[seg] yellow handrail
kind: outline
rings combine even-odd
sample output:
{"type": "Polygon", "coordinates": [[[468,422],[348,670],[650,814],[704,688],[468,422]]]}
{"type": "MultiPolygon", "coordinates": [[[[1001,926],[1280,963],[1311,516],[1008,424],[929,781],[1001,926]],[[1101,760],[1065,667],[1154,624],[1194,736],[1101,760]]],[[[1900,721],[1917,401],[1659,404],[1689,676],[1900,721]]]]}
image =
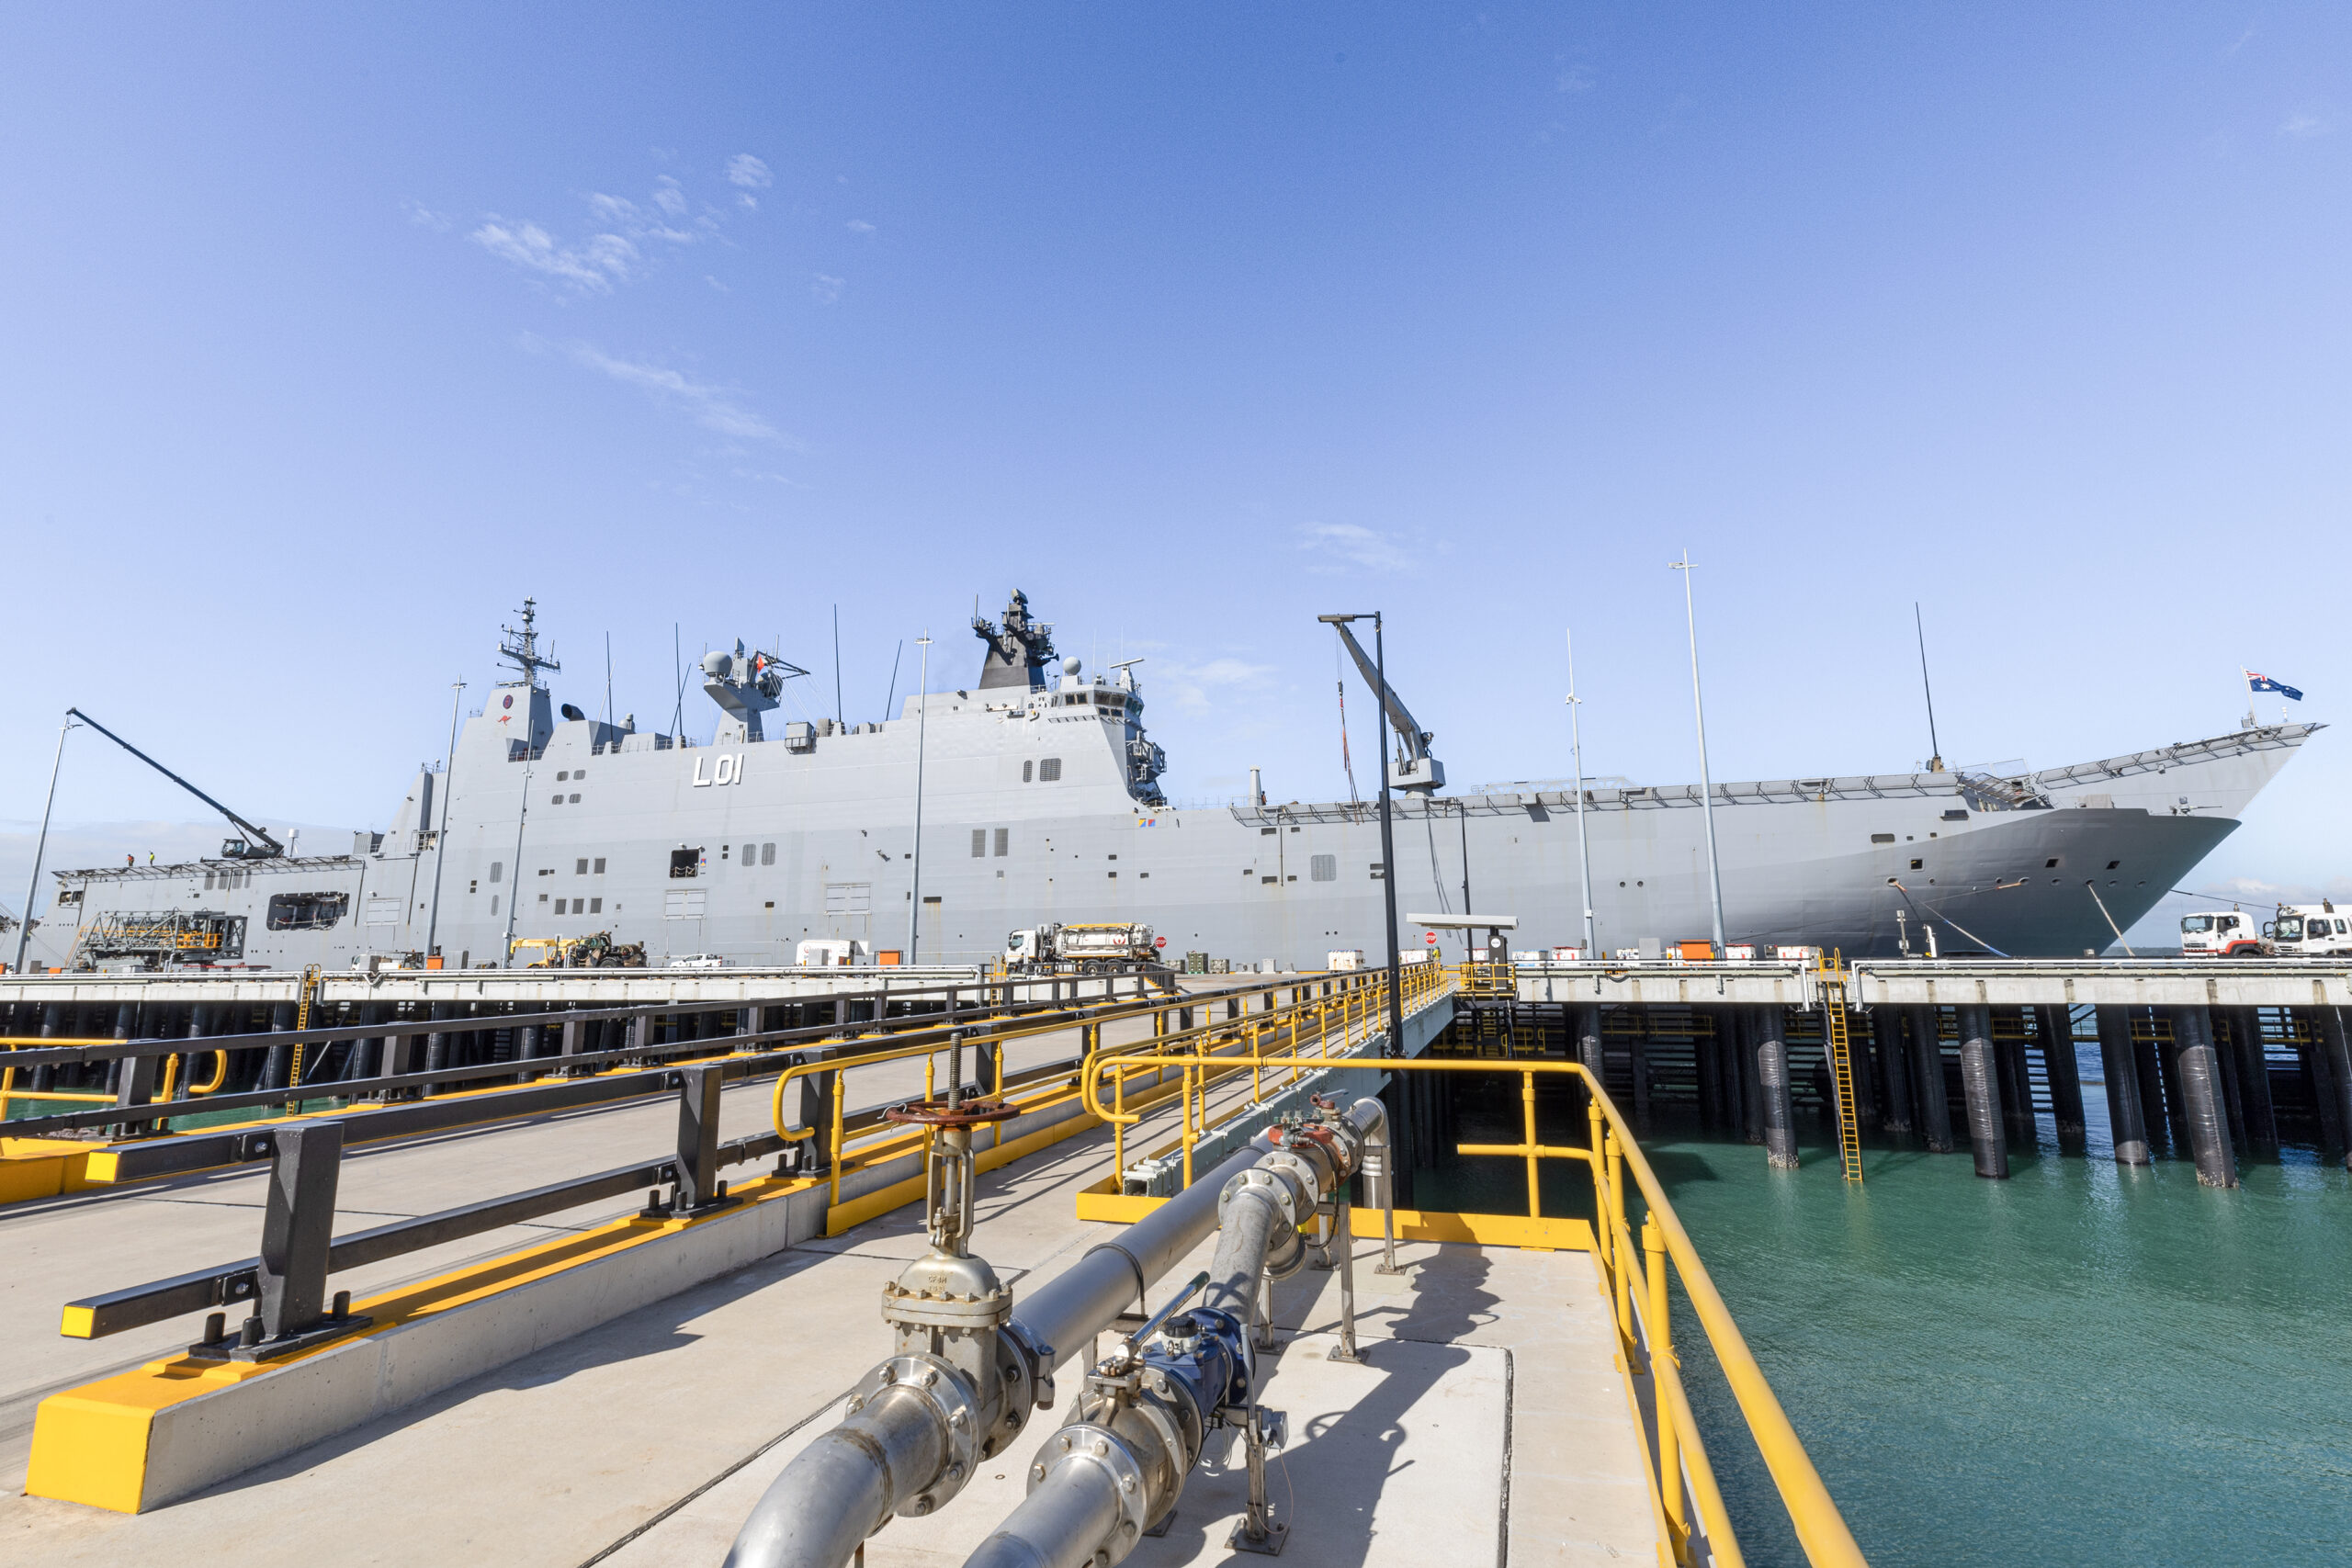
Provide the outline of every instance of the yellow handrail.
{"type": "Polygon", "coordinates": [[[217,1092],[224,1084],[229,1067],[226,1050],[216,1049],[208,1053],[215,1058],[214,1069],[210,1077],[201,1082],[191,1080],[188,1086],[188,1094],[192,1097],[205,1096],[217,1092]]]}
{"type": "MultiPolygon", "coordinates": [[[[1259,1060],[1255,1046],[1267,1022],[1286,1023],[1294,1048],[1312,1018],[1340,1004],[1350,992],[1374,987],[1373,976],[1340,978],[1338,997],[1307,994],[1327,982],[1299,982],[1287,987],[1293,999],[1285,1006],[1273,999],[1278,987],[1264,987],[1272,1010],[1241,1019],[1209,1020],[1186,1028],[1170,1028],[1175,1015],[1229,995],[1223,992],[1176,995],[1109,1010],[1081,1007],[1022,1016],[1016,1024],[977,1023],[966,1043],[997,1055],[999,1094],[1004,1091],[1003,1042],[1079,1028],[1086,1060],[1113,1062],[1117,1111],[1088,1105],[1114,1128],[1114,1159],[1124,1160],[1124,1130],[1177,1092],[1184,1095],[1186,1160],[1200,1135],[1245,1109],[1238,1106],[1212,1120],[1205,1100],[1210,1084],[1228,1073],[1252,1069],[1259,1060]],[[1105,1047],[1102,1039],[1103,1024],[1148,1017],[1156,1032],[1143,1040],[1105,1047]],[[1160,1054],[1188,1044],[1207,1053],[1211,1066],[1180,1072],[1180,1083],[1169,1084],[1166,1072],[1176,1065],[1160,1054]],[[1139,1100],[1126,1098],[1128,1077],[1150,1072],[1155,1079],[1139,1100]],[[1208,1048],[1221,1043],[1235,1046],[1233,1055],[1216,1054],[1208,1048]],[[1239,1054],[1247,1038],[1250,1055],[1239,1054]]],[[[791,1127],[786,1121],[785,1098],[788,1084],[814,1076],[924,1056],[926,1094],[932,1091],[936,1057],[946,1043],[935,1038],[921,1043],[879,1049],[796,1065],[777,1075],[771,1095],[771,1122],[786,1143],[804,1143],[817,1136],[817,1127],[791,1127]]],[[[894,1122],[848,1131],[845,1122],[844,1077],[837,1076],[833,1083],[830,1176],[835,1207],[843,1173],[895,1156],[910,1136],[894,1122]],[[856,1156],[847,1159],[845,1145],[853,1138],[863,1140],[856,1156]]],[[[1042,1083],[1036,1094],[1012,1099],[1017,1110],[1040,1109],[1069,1092],[1065,1078],[1042,1083]]]]}
{"type": "MultiPolygon", "coordinates": [[[[1595,1246],[1615,1322],[1633,1366],[1635,1272],[1659,1269],[1647,1292],[1653,1304],[1665,1295],[1662,1265],[1637,1263],[1625,1213],[1623,1172],[1629,1170],[1648,1208],[1645,1233],[1654,1224],[1666,1258],[1671,1259],[1809,1560],[1817,1568],[1866,1568],[1866,1562],[1612,1099],[1580,1062],[1520,1062],[1503,1067],[1483,1060],[1381,1059],[1383,1071],[1466,1072],[1572,1075],[1589,1089],[1593,1146],[1584,1149],[1536,1146],[1531,1124],[1525,1145],[1465,1145],[1463,1152],[1579,1159],[1594,1176],[1595,1246]]],[[[1649,1368],[1660,1386],[1659,1427],[1688,1462],[1702,1520],[1719,1561],[1733,1566],[1742,1562],[1673,1357],[1665,1314],[1654,1304],[1642,1315],[1652,1337],[1649,1368]]],[[[1081,1086],[1091,1109],[1100,1104],[1097,1086],[1109,1062],[1090,1059],[1081,1086]]],[[[1292,1056],[1295,1067],[1362,1067],[1361,1058],[1292,1056]]],[[[1159,1065],[1188,1067],[1233,1065],[1233,1058],[1169,1055],[1159,1057],[1159,1065]]],[[[1650,1477],[1661,1501],[1680,1483],[1660,1468],[1650,1477]]],[[[1536,1218],[1536,1195],[1531,1182],[1530,1215],[1536,1218]]]]}

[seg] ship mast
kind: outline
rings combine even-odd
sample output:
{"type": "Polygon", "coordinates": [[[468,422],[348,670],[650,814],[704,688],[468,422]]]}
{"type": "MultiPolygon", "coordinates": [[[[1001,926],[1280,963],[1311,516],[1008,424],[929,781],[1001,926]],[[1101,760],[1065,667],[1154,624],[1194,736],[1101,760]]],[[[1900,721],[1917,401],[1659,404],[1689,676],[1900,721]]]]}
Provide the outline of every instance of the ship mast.
{"type": "Polygon", "coordinates": [[[518,614],[522,623],[521,628],[503,626],[503,638],[498,650],[500,657],[514,665],[520,675],[520,681],[506,683],[523,685],[536,689],[539,687],[538,672],[542,670],[560,671],[561,664],[551,657],[542,655],[537,649],[535,626],[536,603],[534,598],[526,597],[518,614]]]}

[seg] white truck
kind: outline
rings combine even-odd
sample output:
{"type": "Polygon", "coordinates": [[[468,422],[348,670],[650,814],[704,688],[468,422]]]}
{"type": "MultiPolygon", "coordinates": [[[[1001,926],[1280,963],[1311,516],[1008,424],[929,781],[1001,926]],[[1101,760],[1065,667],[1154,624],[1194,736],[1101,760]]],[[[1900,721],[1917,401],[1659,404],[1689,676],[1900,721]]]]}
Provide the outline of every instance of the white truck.
{"type": "Polygon", "coordinates": [[[2268,956],[2273,944],[2261,934],[2253,917],[2234,908],[2228,911],[2200,911],[2183,916],[2180,924],[2183,957],[2253,957],[2268,956]]]}
{"type": "Polygon", "coordinates": [[[2315,905],[2280,905],[2275,920],[2265,923],[2264,932],[2277,956],[2284,957],[2331,957],[2352,954],[2352,918],[2335,909],[2331,900],[2315,905]]]}
{"type": "Polygon", "coordinates": [[[1054,923],[1011,931],[1006,940],[1004,964],[1008,973],[1065,973],[1091,974],[1126,970],[1159,963],[1159,942],[1148,924],[1129,922],[1090,922],[1086,923],[1054,923]]]}

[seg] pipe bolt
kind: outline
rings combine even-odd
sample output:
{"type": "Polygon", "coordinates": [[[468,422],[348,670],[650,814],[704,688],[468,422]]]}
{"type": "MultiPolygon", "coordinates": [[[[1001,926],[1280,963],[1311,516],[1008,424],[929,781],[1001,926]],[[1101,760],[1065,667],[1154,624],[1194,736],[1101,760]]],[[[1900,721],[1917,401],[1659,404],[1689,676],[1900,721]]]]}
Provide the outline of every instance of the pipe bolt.
{"type": "Polygon", "coordinates": [[[861,1397],[854,1394],[847,1401],[844,1407],[845,1414],[854,1415],[864,1409],[865,1400],[861,1397]]]}
{"type": "Polygon", "coordinates": [[[1033,1482],[1042,1482],[1046,1475],[1046,1466],[1040,1462],[1033,1464],[1031,1468],[1031,1478],[1033,1482]]]}
{"type": "Polygon", "coordinates": [[[935,1369],[926,1368],[923,1371],[920,1380],[922,1387],[930,1388],[935,1385],[938,1381],[938,1374],[935,1369]]]}

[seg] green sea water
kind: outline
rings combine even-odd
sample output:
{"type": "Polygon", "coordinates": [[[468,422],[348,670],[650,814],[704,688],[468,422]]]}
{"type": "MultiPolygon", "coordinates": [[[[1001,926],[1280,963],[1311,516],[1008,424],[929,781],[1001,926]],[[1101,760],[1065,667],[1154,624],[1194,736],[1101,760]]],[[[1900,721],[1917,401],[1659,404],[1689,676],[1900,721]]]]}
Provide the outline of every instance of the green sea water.
{"type": "MultiPolygon", "coordinates": [[[[2204,1568],[2352,1562],[2352,1180],[2307,1148],[2245,1168],[2239,1190],[2202,1190],[2186,1159],[2129,1171],[2113,1164],[2094,1082],[2090,1155],[2058,1155],[2046,1117],[2040,1152],[2012,1147],[2012,1179],[1980,1180],[1966,1152],[1933,1156],[1916,1145],[1869,1147],[1862,1188],[1846,1187],[1826,1123],[1808,1124],[1801,1170],[1769,1171],[1761,1150],[1666,1114],[1643,1130],[1642,1146],[1868,1559],[1880,1566],[2115,1562],[2204,1568]]],[[[1675,1332],[1710,1449],[1749,1563],[1805,1562],[1697,1325],[1678,1293],[1675,1332]]],[[[1524,1179],[1515,1161],[1454,1159],[1430,1174],[1425,1204],[1524,1212],[1524,1179]]],[[[1516,1095],[1466,1088],[1457,1111],[1464,1141],[1517,1141],[1516,1095]]],[[[1546,1177],[1547,1208],[1588,1212],[1566,1168],[1546,1177]]],[[[1567,1135],[1580,1121],[1564,1100],[1544,1106],[1545,1135],[1567,1135]]]]}

